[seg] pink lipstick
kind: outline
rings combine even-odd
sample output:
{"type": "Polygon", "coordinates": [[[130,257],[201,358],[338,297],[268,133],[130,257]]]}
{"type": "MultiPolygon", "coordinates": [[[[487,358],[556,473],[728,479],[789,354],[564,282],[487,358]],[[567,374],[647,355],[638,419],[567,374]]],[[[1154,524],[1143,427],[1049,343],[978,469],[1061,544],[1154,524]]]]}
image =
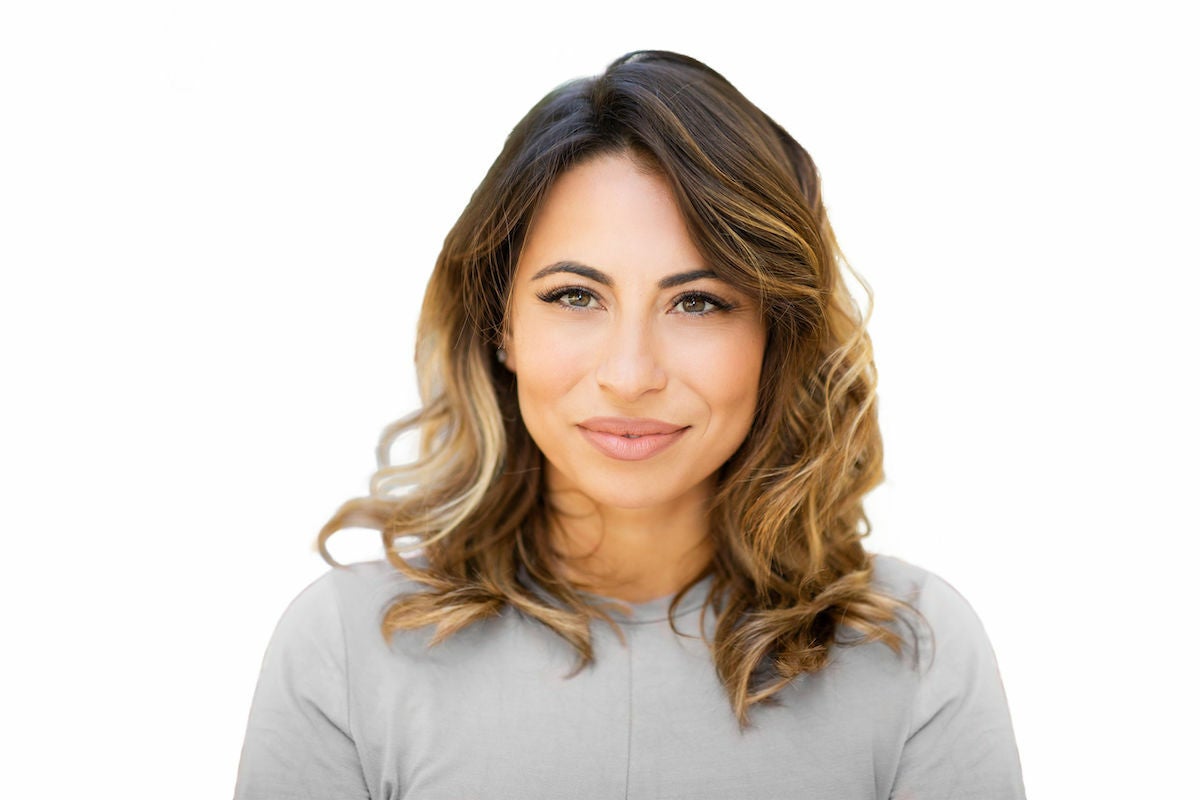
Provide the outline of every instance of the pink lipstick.
{"type": "Polygon", "coordinates": [[[652,419],[638,418],[598,417],[586,420],[578,424],[579,429],[586,439],[602,453],[617,460],[634,461],[647,459],[661,452],[680,439],[689,427],[652,419]]]}

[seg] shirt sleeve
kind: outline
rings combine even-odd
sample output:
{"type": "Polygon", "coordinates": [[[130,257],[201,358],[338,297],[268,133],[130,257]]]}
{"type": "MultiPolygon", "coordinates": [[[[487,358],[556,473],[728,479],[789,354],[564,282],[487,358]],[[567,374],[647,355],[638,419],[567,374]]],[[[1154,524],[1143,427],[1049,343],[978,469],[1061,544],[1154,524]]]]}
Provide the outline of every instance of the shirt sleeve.
{"type": "Polygon", "coordinates": [[[895,800],[933,800],[940,798],[959,800],[1022,800],[1025,796],[1020,765],[1007,702],[992,648],[977,616],[964,599],[946,583],[932,574],[924,583],[916,606],[927,624],[919,624],[918,667],[920,674],[912,709],[911,721],[891,796],[895,800]]]}
{"type": "Polygon", "coordinates": [[[333,576],[331,572],[304,590],[285,611],[267,648],[249,716],[235,791],[235,800],[333,798],[368,798],[362,766],[350,731],[345,640],[333,576]]]}

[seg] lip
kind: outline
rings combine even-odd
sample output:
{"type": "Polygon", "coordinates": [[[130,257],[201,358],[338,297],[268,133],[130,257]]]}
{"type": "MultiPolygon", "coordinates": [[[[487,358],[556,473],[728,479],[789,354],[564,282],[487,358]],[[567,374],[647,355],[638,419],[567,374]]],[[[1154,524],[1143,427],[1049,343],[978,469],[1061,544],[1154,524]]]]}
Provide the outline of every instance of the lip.
{"type": "Polygon", "coordinates": [[[689,427],[646,418],[595,417],[577,424],[584,437],[605,456],[624,461],[636,461],[651,458],[669,447],[681,438],[689,427]]]}

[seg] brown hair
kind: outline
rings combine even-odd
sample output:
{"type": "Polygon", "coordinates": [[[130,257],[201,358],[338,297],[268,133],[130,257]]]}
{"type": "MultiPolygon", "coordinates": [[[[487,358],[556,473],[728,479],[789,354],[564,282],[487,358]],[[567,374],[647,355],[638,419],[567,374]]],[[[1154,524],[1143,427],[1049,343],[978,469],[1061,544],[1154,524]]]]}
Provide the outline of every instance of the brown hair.
{"type": "Polygon", "coordinates": [[[715,552],[709,601],[717,620],[711,645],[716,669],[739,720],[796,676],[822,668],[840,631],[857,631],[856,642],[881,641],[898,652],[902,641],[892,625],[901,604],[871,588],[872,564],[860,541],[869,531],[861,498],[883,478],[872,350],[864,325],[843,278],[843,262],[823,206],[817,170],[807,151],[720,75],[695,59],[668,52],[642,51],[623,56],[596,78],[575,80],[552,91],[522,119],[447,237],[427,289],[419,322],[416,360],[423,408],[385,430],[369,496],[348,501],[319,533],[318,546],[332,563],[324,543],[339,528],[363,525],[381,530],[390,562],[424,589],[395,599],[383,621],[384,634],[433,624],[435,641],[510,606],[547,625],[576,648],[582,665],[592,660],[590,621],[608,618],[565,580],[547,536],[550,518],[541,483],[543,457],[525,429],[517,406],[515,377],[493,357],[502,335],[511,279],[532,216],[555,179],[580,162],[605,153],[631,153],[654,167],[670,185],[696,245],[720,278],[759,301],[769,330],[754,423],[744,443],[721,469],[710,516],[715,552]],[[388,454],[397,437],[411,429],[420,433],[419,455],[414,462],[392,465],[388,454]],[[420,561],[401,556],[413,544],[423,552],[420,561]]]}

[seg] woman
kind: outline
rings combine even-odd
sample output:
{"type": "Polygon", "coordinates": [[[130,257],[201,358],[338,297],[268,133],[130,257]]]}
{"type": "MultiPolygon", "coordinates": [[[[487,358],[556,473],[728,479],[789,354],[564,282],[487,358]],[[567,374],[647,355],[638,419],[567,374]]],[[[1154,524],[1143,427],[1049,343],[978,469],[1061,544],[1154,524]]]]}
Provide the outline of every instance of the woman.
{"type": "Polygon", "coordinates": [[[909,564],[865,554],[862,498],[882,477],[870,342],[843,281],[813,162],[793,139],[710,68],[672,52],[638,52],[619,59],[600,77],[568,83],[551,93],[520,122],[444,244],[423,303],[417,362],[424,407],[386,432],[370,496],[347,503],[321,532],[320,543],[345,526],[370,526],[382,531],[388,561],[334,569],[293,602],[271,641],[253,706],[239,774],[238,797],[1021,797],[1021,777],[1003,692],[986,637],[968,605],[943,582],[909,564]],[[390,443],[410,428],[420,432],[420,455],[414,464],[387,466],[390,443]]]}

